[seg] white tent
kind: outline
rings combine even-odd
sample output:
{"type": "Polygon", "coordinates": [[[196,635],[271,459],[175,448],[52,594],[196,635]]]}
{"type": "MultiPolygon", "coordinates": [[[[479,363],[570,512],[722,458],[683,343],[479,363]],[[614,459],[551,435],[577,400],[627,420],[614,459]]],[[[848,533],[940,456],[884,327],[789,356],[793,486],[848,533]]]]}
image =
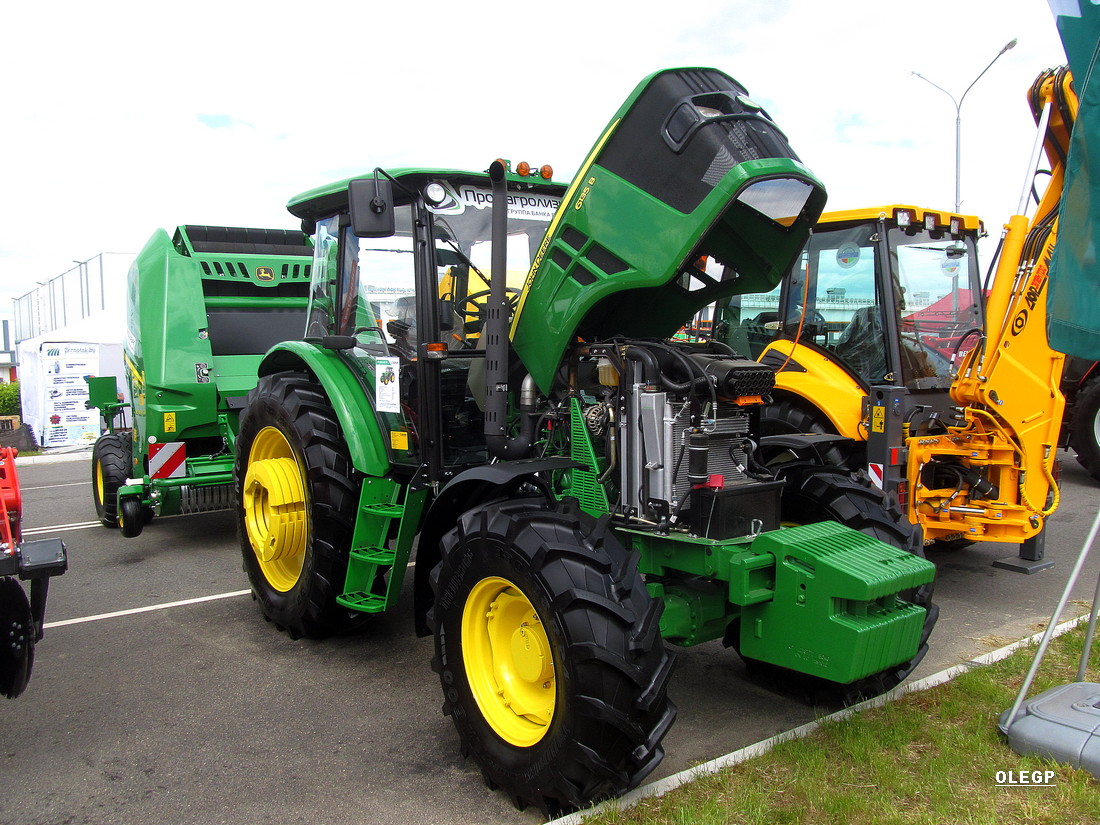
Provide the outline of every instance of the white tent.
{"type": "Polygon", "coordinates": [[[30,427],[39,445],[48,448],[93,443],[100,433],[100,418],[98,410],[85,408],[89,390],[84,377],[114,375],[121,392],[128,393],[123,358],[123,342],[126,332],[124,305],[117,305],[62,328],[19,342],[17,348],[23,421],[30,427]]]}

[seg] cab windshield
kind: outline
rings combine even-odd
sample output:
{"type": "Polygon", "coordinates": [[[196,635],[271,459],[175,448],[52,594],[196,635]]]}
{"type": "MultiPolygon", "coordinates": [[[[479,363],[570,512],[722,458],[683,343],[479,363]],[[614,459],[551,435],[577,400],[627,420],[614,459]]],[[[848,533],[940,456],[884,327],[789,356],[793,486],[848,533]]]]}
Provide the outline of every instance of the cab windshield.
{"type": "Polygon", "coordinates": [[[889,246],[896,280],[894,284],[896,321],[900,339],[900,367],[903,383],[910,388],[948,387],[951,379],[952,359],[977,342],[976,334],[980,324],[980,296],[976,284],[976,253],[973,240],[934,239],[923,232],[913,234],[899,228],[889,231],[889,246]]]}
{"type": "MultiPolygon", "coordinates": [[[[337,334],[355,335],[365,349],[374,350],[381,343],[400,356],[414,361],[424,322],[417,314],[413,226],[410,206],[396,208],[397,232],[388,238],[356,238],[348,227],[343,228],[342,292],[337,334]]],[[[444,183],[447,196],[440,205],[427,207],[432,217],[434,248],[434,288],[441,338],[449,350],[482,350],[481,335],[483,308],[488,295],[491,275],[491,194],[483,188],[444,183]]],[[[546,196],[528,196],[512,193],[509,207],[507,277],[508,296],[513,307],[559,199],[546,196]]]]}

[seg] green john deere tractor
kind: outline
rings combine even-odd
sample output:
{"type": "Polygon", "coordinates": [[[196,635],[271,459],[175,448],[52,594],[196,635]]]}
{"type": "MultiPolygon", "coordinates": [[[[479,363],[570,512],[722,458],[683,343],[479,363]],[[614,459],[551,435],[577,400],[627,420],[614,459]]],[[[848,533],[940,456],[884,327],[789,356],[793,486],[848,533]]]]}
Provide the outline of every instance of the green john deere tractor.
{"type": "MultiPolygon", "coordinates": [[[[235,476],[244,563],[265,617],[293,636],[322,637],[393,607],[412,566],[417,632],[435,635],[434,667],[463,749],[516,804],[560,811],[627,791],[657,766],[675,710],[666,693],[674,659],[668,647],[722,639],[754,667],[831,686],[850,697],[878,692],[903,680],[924,653],[935,614],[929,599],[933,567],[919,555],[911,528],[877,490],[857,477],[834,479],[843,470],[761,463],[760,412],[774,386],[774,371],[721,345],[678,343],[669,338],[699,308],[731,293],[770,291],[799,253],[825,202],[822,186],[796,158],[779,129],[737,82],[716,69],[659,71],[642,82],[616,113],[569,188],[498,160],[485,173],[416,168],[382,170],[308,191],[288,204],[315,242],[305,339],[279,343],[267,353],[240,419],[235,476]],[[801,486],[790,512],[780,512],[781,492],[791,477],[801,486]],[[807,484],[806,473],[830,474],[829,484],[807,484]]],[[[827,447],[832,435],[778,435],[827,447]]]]}

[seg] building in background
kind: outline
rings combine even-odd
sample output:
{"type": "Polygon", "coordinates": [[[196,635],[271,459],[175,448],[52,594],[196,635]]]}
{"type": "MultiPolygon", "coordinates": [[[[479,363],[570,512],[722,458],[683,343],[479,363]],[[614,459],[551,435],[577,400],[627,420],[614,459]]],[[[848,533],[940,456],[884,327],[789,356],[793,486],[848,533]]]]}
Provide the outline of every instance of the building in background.
{"type": "Polygon", "coordinates": [[[103,252],[46,281],[14,301],[14,341],[4,343],[15,350],[12,370],[18,369],[23,420],[40,447],[68,447],[95,442],[101,426],[97,411],[84,408],[88,395],[86,376],[115,375],[121,386],[126,386],[121,346],[125,335],[126,276],[135,255],[103,252]]]}
{"type": "MultiPolygon", "coordinates": [[[[119,253],[103,252],[83,262],[76,262],[74,267],[47,281],[40,282],[36,288],[14,300],[14,344],[34,337],[52,333],[108,310],[125,304],[126,275],[134,257],[134,253],[119,253]]],[[[119,329],[119,342],[125,330],[119,329]]]]}
{"type": "Polygon", "coordinates": [[[11,336],[12,330],[8,320],[1,320],[0,325],[0,364],[0,383],[10,383],[18,380],[17,362],[14,342],[11,336]]]}

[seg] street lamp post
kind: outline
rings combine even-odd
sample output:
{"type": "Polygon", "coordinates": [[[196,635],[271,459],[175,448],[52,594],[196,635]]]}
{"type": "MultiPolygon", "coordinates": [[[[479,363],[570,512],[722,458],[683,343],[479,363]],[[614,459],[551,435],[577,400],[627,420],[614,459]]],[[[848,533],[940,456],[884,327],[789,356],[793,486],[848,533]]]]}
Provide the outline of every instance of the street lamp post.
{"type": "Polygon", "coordinates": [[[1016,46],[1018,40],[1014,39],[1008,42],[970,84],[963,93],[958,100],[949,92],[914,70],[911,73],[948,95],[956,109],[955,148],[955,210],[957,214],[960,210],[961,202],[961,110],[964,99],[970,90],[1003,54],[1016,46]]]}

